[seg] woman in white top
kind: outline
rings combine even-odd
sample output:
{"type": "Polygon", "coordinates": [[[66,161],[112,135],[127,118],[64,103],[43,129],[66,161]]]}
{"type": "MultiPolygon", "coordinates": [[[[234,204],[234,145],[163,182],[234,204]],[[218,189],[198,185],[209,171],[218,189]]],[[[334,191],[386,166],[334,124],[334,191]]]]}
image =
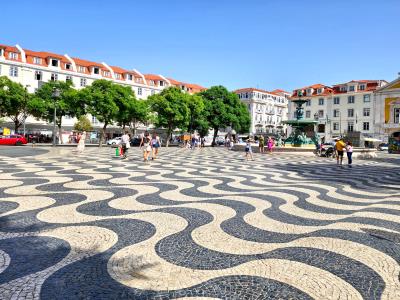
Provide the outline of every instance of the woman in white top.
{"type": "Polygon", "coordinates": [[[161,143],[159,138],[156,133],[153,133],[151,141],[152,155],[152,160],[156,159],[158,154],[159,148],[161,147],[161,143]]]}
{"type": "Polygon", "coordinates": [[[84,131],[81,135],[78,143],[77,150],[79,152],[83,152],[85,148],[85,142],[86,136],[86,132],[84,131]]]}
{"type": "Polygon", "coordinates": [[[146,131],[141,141],[140,146],[141,148],[143,145],[143,156],[144,162],[147,162],[151,151],[151,147],[150,143],[151,141],[149,133],[146,131]]]}
{"type": "Polygon", "coordinates": [[[351,169],[352,165],[352,161],[353,147],[351,142],[349,142],[351,141],[347,142],[346,148],[346,152],[348,160],[348,165],[351,169]]]}

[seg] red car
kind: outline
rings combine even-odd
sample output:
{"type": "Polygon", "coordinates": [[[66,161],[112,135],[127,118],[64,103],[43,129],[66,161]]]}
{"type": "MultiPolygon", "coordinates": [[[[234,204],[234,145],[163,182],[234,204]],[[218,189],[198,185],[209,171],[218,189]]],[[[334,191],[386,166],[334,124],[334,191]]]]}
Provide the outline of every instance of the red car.
{"type": "Polygon", "coordinates": [[[21,135],[15,134],[13,135],[5,135],[7,136],[0,135],[0,145],[15,145],[19,146],[20,145],[27,144],[27,142],[26,138],[21,135]]]}

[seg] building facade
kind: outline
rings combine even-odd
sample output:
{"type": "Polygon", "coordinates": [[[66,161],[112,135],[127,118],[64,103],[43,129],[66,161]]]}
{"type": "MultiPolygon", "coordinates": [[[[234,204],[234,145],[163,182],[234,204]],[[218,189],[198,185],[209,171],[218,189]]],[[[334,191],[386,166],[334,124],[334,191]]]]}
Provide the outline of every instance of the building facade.
{"type": "Polygon", "coordinates": [[[400,132],[400,77],[385,86],[376,90],[375,95],[376,103],[375,120],[375,124],[377,132],[383,137],[382,140],[387,143],[388,137],[395,132],[400,132]]]}
{"type": "Polygon", "coordinates": [[[257,134],[280,134],[285,135],[286,125],[282,125],[282,121],[287,120],[288,110],[288,100],[290,93],[280,90],[276,90],[269,92],[265,90],[253,88],[244,88],[233,91],[238,95],[240,100],[247,105],[251,118],[250,134],[254,135],[257,134]]]}
{"type": "MultiPolygon", "coordinates": [[[[115,66],[111,66],[103,62],[94,62],[73,57],[47,52],[40,52],[23,49],[18,45],[14,46],[0,45],[0,76],[6,76],[15,82],[19,83],[26,88],[28,92],[33,93],[44,83],[50,81],[71,81],[76,89],[80,89],[92,84],[92,82],[98,79],[103,79],[110,80],[118,84],[131,87],[138,99],[145,99],[149,96],[158,93],[164,89],[171,86],[175,86],[189,93],[195,93],[206,89],[198,85],[186,83],[167,78],[161,75],[147,74],[142,74],[137,69],[129,70],[115,66]]],[[[27,131],[50,129],[52,127],[47,122],[28,117],[25,121],[27,131]]],[[[68,117],[63,118],[63,128],[71,130],[77,119],[68,117]]],[[[100,128],[104,125],[97,121],[95,117],[88,116],[91,121],[94,128],[100,128]]]]}
{"type": "MultiPolygon", "coordinates": [[[[318,121],[316,129],[322,139],[326,141],[329,141],[336,137],[358,133],[361,140],[381,139],[382,137],[376,125],[376,118],[375,113],[377,105],[374,92],[387,84],[386,80],[352,80],[352,81],[331,86],[320,84],[316,84],[298,89],[294,90],[290,99],[297,99],[300,91],[303,99],[308,101],[303,105],[305,119],[313,119],[318,121]]],[[[293,102],[289,103],[289,118],[295,118],[295,106],[293,102]]]]}

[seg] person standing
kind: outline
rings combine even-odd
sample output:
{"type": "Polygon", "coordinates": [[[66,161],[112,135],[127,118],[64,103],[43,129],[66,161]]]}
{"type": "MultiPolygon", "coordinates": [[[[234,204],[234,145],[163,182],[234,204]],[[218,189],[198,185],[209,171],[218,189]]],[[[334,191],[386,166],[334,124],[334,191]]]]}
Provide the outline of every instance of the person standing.
{"type": "Polygon", "coordinates": [[[152,136],[151,142],[152,152],[152,160],[155,160],[157,157],[159,149],[161,146],[161,142],[158,135],[154,132],[152,136]]]}
{"type": "Polygon", "coordinates": [[[149,162],[148,161],[151,150],[151,146],[150,143],[151,141],[149,133],[146,131],[140,143],[140,148],[143,147],[143,158],[145,163],[149,162]]]}
{"type": "Polygon", "coordinates": [[[268,140],[267,145],[269,153],[272,153],[272,150],[274,143],[271,137],[269,137],[268,140]]]}
{"type": "Polygon", "coordinates": [[[127,158],[127,154],[128,150],[130,147],[130,138],[128,134],[128,133],[127,129],[124,134],[121,138],[121,143],[123,154],[122,159],[126,159],[127,158]]]}
{"type": "Polygon", "coordinates": [[[265,142],[264,137],[261,135],[260,134],[259,141],[259,151],[260,153],[264,153],[264,152],[265,148],[264,150],[265,142]]]}
{"type": "Polygon", "coordinates": [[[344,152],[344,150],[346,146],[346,144],[344,143],[342,138],[338,138],[340,139],[336,142],[335,146],[337,154],[337,165],[342,165],[343,158],[344,152]]]}
{"type": "Polygon", "coordinates": [[[252,152],[252,149],[250,140],[249,138],[246,142],[245,151],[245,156],[247,161],[248,161],[250,156],[251,160],[254,160],[252,152]]]}
{"type": "Polygon", "coordinates": [[[78,145],[77,147],[77,151],[81,153],[82,152],[84,151],[85,147],[86,131],[85,131],[80,135],[78,145]]]}
{"type": "Polygon", "coordinates": [[[203,148],[205,147],[205,137],[201,137],[200,139],[201,143],[200,147],[203,148]]]}
{"type": "Polygon", "coordinates": [[[346,152],[348,160],[348,164],[349,168],[352,168],[352,161],[353,147],[351,142],[349,141],[348,140],[346,148],[346,152]]]}

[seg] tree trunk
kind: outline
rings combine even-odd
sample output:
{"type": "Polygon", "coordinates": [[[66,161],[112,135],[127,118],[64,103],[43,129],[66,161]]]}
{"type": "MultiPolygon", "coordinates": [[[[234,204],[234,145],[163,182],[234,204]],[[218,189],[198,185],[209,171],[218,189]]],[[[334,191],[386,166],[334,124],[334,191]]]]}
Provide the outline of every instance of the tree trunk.
{"type": "Polygon", "coordinates": [[[21,124],[19,120],[18,119],[17,117],[15,120],[14,118],[14,132],[17,133],[17,131],[21,124]]]}
{"type": "Polygon", "coordinates": [[[212,147],[214,147],[216,144],[216,138],[218,134],[218,128],[214,128],[214,134],[212,143],[212,147]]]}
{"type": "Polygon", "coordinates": [[[166,147],[169,147],[169,142],[171,138],[172,130],[170,127],[168,127],[167,132],[167,136],[166,147]]]}
{"type": "Polygon", "coordinates": [[[61,124],[57,124],[59,132],[59,144],[60,144],[64,143],[62,141],[62,128],[61,124]]]}
{"type": "Polygon", "coordinates": [[[103,141],[105,136],[106,126],[107,128],[107,123],[104,123],[104,126],[103,126],[101,134],[99,143],[99,147],[102,147],[103,141]]]}

